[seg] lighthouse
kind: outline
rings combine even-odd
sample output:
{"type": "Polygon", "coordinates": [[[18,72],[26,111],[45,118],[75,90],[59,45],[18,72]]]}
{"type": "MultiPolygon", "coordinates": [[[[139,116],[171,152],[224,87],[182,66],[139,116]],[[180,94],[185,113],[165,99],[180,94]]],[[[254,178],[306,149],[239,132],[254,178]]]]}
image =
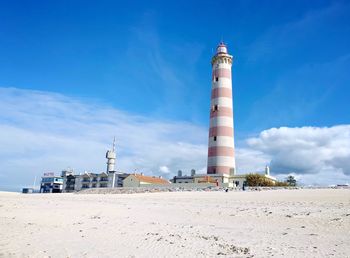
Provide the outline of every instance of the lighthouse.
{"type": "Polygon", "coordinates": [[[115,138],[114,136],[113,145],[112,149],[107,151],[106,154],[107,164],[107,168],[106,173],[115,172],[115,162],[116,158],[115,145],[115,138]]]}
{"type": "Polygon", "coordinates": [[[214,174],[226,176],[230,176],[235,175],[236,166],[235,165],[234,138],[233,106],[232,93],[232,88],[231,69],[233,60],[232,56],[228,54],[227,46],[221,42],[216,49],[216,52],[211,61],[212,67],[212,83],[210,109],[210,125],[209,132],[208,151],[207,174],[214,174]]]}

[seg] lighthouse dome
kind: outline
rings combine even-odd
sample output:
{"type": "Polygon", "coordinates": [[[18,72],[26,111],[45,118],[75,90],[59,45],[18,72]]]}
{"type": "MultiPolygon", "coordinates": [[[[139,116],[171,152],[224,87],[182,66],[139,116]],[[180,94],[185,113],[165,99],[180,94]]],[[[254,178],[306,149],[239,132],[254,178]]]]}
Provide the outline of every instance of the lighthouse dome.
{"type": "Polygon", "coordinates": [[[228,53],[227,48],[227,46],[222,42],[218,45],[217,50],[217,54],[222,53],[226,54],[228,53]]]}

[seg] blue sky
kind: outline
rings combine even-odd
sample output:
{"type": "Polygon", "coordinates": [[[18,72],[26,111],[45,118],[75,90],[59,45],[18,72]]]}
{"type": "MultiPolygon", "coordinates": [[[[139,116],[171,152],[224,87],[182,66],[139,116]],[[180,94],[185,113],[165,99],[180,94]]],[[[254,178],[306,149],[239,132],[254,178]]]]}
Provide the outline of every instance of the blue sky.
{"type": "MultiPolygon", "coordinates": [[[[191,137],[170,133],[174,142],[198,144],[205,149],[207,128],[209,121],[210,82],[211,74],[210,59],[217,44],[222,38],[228,45],[230,53],[234,56],[233,75],[236,147],[247,148],[247,138],[258,137],[262,131],[275,127],[298,128],[302,127],[327,128],[349,124],[350,116],[348,105],[350,94],[350,3],[345,1],[106,1],[1,1],[0,6],[0,81],[2,108],[0,112],[0,124],[33,132],[36,136],[46,128],[54,128],[58,130],[52,137],[62,136],[65,129],[58,121],[75,121],[77,114],[62,112],[57,118],[57,107],[77,102],[79,116],[87,110],[98,109],[119,112],[144,119],[149,119],[153,123],[182,124],[191,131],[198,126],[198,135],[191,137]],[[53,109],[47,114],[40,113],[41,119],[35,124],[25,122],[37,116],[39,111],[30,108],[53,109]],[[17,106],[27,101],[28,110],[22,110],[17,106]],[[55,107],[46,102],[47,98],[54,99],[55,107]],[[34,105],[37,100],[44,101],[40,107],[34,105]]],[[[173,173],[182,165],[168,165],[182,161],[175,158],[168,164],[144,166],[145,171],[157,173],[156,168],[165,167],[173,173]]],[[[30,174],[50,169],[59,171],[65,164],[52,162],[52,166],[35,167],[30,174]]],[[[121,154],[140,157],[120,138],[121,154]]],[[[275,153],[264,152],[265,157],[259,164],[272,162],[275,153]]],[[[98,161],[101,166],[91,164],[91,168],[104,169],[103,153],[98,161]]],[[[108,143],[114,132],[110,128],[109,135],[101,138],[101,143],[108,143]]],[[[8,185],[14,185],[7,172],[0,170],[0,174],[7,178],[8,185]]],[[[202,160],[196,169],[205,166],[205,153],[198,158],[202,160]]],[[[75,165],[73,160],[67,164],[81,170],[85,166],[75,165]]],[[[17,153],[3,149],[3,157],[17,153]]],[[[8,169],[16,167],[20,161],[14,159],[8,169]]],[[[249,146],[253,152],[262,151],[249,146]]],[[[121,169],[132,169],[127,164],[121,169]]],[[[1,137],[7,138],[5,129],[1,137]]],[[[342,134],[348,136],[347,128],[342,134]]],[[[92,151],[89,155],[100,155],[92,151]]],[[[70,132],[68,137],[76,137],[70,132]]],[[[188,170],[192,160],[188,160],[188,170]]]]}

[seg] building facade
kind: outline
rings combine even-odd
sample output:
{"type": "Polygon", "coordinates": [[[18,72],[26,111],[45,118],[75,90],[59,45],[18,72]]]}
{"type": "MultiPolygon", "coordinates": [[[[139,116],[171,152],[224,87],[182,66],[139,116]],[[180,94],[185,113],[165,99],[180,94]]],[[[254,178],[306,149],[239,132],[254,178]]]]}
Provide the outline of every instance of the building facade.
{"type": "Polygon", "coordinates": [[[54,176],[54,174],[52,173],[45,173],[41,180],[40,187],[40,193],[61,193],[63,189],[63,178],[58,176],[54,176]]]}
{"type": "Polygon", "coordinates": [[[74,175],[74,173],[70,170],[67,174],[67,170],[62,172],[63,182],[63,192],[70,192],[79,191],[84,189],[95,188],[102,188],[123,187],[123,181],[129,174],[110,171],[109,173],[104,172],[100,173],[92,173],[86,172],[82,174],[78,175],[74,175]]]}
{"type": "Polygon", "coordinates": [[[173,179],[170,180],[171,183],[179,184],[180,183],[194,183],[194,176],[188,176],[184,175],[186,176],[174,176],[173,179]]]}
{"type": "Polygon", "coordinates": [[[212,84],[210,110],[210,122],[208,146],[207,174],[230,175],[234,175],[236,168],[235,163],[234,140],[233,110],[232,91],[231,69],[233,58],[232,56],[228,54],[227,47],[224,43],[220,43],[216,50],[216,53],[213,57],[211,62],[212,66],[212,84]]]}

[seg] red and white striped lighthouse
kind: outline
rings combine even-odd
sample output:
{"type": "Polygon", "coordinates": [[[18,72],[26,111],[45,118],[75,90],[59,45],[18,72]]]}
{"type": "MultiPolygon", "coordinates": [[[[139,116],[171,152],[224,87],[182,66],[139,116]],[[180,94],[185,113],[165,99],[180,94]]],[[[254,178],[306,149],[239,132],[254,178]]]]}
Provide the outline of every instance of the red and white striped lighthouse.
{"type": "Polygon", "coordinates": [[[207,174],[231,175],[235,174],[235,168],[234,138],[233,115],[232,86],[231,71],[233,57],[228,54],[227,48],[224,43],[220,43],[216,50],[216,53],[213,57],[211,62],[212,66],[212,85],[210,111],[210,123],[208,149],[208,153],[207,174]]]}

